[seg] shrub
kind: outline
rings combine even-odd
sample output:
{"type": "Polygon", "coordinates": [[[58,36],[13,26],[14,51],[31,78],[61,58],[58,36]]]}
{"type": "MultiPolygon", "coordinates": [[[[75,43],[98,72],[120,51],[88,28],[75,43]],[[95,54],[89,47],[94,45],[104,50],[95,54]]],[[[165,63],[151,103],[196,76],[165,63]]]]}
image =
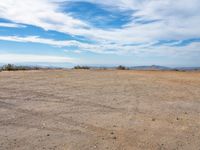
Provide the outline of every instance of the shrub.
{"type": "Polygon", "coordinates": [[[74,69],[90,69],[90,67],[86,66],[78,66],[80,65],[76,66],[75,65],[74,69]]]}
{"type": "Polygon", "coordinates": [[[16,66],[12,64],[8,64],[6,65],[5,65],[1,68],[0,69],[2,71],[12,71],[25,70],[38,70],[42,68],[37,67],[23,66],[16,66]]]}
{"type": "Polygon", "coordinates": [[[127,70],[129,69],[124,66],[121,65],[116,68],[118,70],[127,70]]]}
{"type": "Polygon", "coordinates": [[[7,71],[11,71],[16,70],[15,66],[11,64],[6,64],[8,65],[4,65],[2,68],[2,70],[7,71]]]}

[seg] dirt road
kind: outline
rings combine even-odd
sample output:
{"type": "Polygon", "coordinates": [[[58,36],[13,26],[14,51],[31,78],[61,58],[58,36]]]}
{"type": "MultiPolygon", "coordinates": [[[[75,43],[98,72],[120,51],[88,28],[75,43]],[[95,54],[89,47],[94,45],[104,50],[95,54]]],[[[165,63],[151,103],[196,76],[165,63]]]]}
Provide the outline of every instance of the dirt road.
{"type": "Polygon", "coordinates": [[[85,150],[180,150],[200,150],[200,73],[196,72],[129,71],[96,70],[47,70],[45,71],[36,71],[0,72],[0,150],[85,150]]]}

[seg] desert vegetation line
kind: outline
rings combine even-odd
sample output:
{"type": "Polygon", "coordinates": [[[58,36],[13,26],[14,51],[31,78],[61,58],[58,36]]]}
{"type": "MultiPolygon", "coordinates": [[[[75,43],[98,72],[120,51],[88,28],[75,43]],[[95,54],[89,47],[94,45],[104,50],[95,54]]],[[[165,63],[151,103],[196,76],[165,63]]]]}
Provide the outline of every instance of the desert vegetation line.
{"type": "Polygon", "coordinates": [[[38,67],[34,66],[35,67],[27,66],[17,66],[12,64],[8,64],[3,66],[0,68],[0,71],[11,71],[26,70],[38,70],[42,68],[38,67]]]}

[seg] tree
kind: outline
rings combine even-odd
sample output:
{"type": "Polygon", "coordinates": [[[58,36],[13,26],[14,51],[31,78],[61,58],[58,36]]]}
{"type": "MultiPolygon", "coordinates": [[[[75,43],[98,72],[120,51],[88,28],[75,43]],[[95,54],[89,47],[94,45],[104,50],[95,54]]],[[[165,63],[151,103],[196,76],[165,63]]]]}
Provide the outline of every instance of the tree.
{"type": "Polygon", "coordinates": [[[11,64],[8,64],[3,66],[3,70],[8,71],[10,71],[15,70],[15,66],[11,64]]]}

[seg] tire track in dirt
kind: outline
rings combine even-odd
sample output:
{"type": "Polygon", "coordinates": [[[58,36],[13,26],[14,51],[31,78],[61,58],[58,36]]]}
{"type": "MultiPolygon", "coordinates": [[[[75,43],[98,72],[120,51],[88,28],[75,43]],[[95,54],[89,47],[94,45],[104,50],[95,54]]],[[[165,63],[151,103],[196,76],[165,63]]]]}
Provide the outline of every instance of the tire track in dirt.
{"type": "Polygon", "coordinates": [[[16,106],[16,105],[9,103],[1,101],[0,102],[0,108],[5,108],[10,109],[16,106]]]}
{"type": "MultiPolygon", "coordinates": [[[[31,118],[36,117],[40,119],[38,120],[44,120],[42,121],[48,120],[46,121],[54,119],[53,120],[53,121],[62,123],[66,124],[66,126],[68,125],[80,128],[81,129],[80,131],[86,130],[87,131],[94,132],[95,134],[99,133],[97,134],[101,133],[101,134],[109,132],[109,131],[103,128],[99,127],[89,124],[81,122],[79,122],[69,118],[60,117],[59,115],[68,112],[63,112],[50,114],[39,112],[34,111],[26,109],[16,108],[16,106],[9,103],[7,103],[0,101],[0,103],[5,104],[0,106],[10,110],[14,111],[14,113],[20,113],[24,115],[17,117],[0,121],[0,124],[3,126],[11,125],[14,126],[30,128],[35,128],[41,130],[45,130],[63,132],[68,132],[71,130],[66,130],[61,128],[51,127],[46,127],[44,128],[41,123],[41,125],[35,125],[28,123],[19,123],[19,120],[23,120],[28,121],[30,117],[31,118]]],[[[93,107],[98,107],[100,106],[104,108],[105,106],[100,105],[92,103],[93,107]]],[[[107,107],[110,109],[112,109],[112,111],[108,110],[108,112],[113,112],[113,110],[114,108],[107,107]]],[[[83,105],[86,105],[91,104],[87,102],[83,105]]],[[[100,112],[102,112],[101,107],[99,111],[100,112]]],[[[96,112],[98,111],[93,111],[96,112]]],[[[81,111],[80,113],[82,113],[81,111]]]]}
{"type": "MultiPolygon", "coordinates": [[[[69,97],[65,97],[59,96],[52,94],[48,94],[43,92],[39,92],[30,90],[25,90],[17,92],[17,93],[23,93],[23,95],[33,95],[29,98],[30,97],[24,97],[23,100],[20,96],[21,100],[27,101],[28,100],[35,101],[48,102],[57,103],[61,103],[65,104],[67,102],[72,102],[76,105],[85,105],[93,107],[97,107],[107,109],[114,111],[122,111],[126,109],[121,108],[117,108],[102,104],[96,103],[90,101],[86,101],[76,100],[69,97]],[[51,99],[55,99],[55,101],[44,100],[43,98],[47,98],[45,97],[51,97],[51,99]],[[37,98],[37,99],[33,99],[33,97],[37,97],[37,98]],[[39,100],[40,99],[41,99],[43,100],[39,100]],[[38,100],[38,98],[39,96],[39,98],[38,100]]],[[[14,91],[16,92],[16,89],[10,89],[8,90],[14,91]]],[[[13,97],[2,97],[5,98],[15,98],[13,97]]],[[[1,96],[0,98],[1,100],[1,96]]]]}

